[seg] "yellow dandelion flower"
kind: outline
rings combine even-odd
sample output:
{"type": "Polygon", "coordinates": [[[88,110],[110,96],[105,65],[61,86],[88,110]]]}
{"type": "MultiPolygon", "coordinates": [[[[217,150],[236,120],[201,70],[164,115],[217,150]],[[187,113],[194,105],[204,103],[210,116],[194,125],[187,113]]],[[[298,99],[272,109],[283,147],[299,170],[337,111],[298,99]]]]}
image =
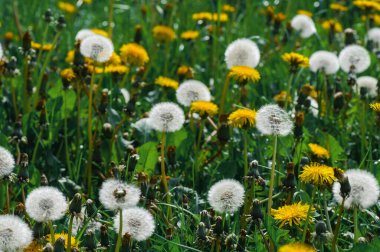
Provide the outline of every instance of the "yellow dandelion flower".
{"type": "Polygon", "coordinates": [[[334,172],[334,168],[327,166],[323,164],[315,163],[310,163],[310,164],[303,167],[303,170],[299,176],[300,180],[305,183],[309,183],[314,185],[317,186],[330,186],[335,180],[334,172]]]}
{"type": "Polygon", "coordinates": [[[191,108],[189,109],[193,112],[197,113],[201,116],[209,116],[211,117],[217,114],[218,110],[218,106],[215,104],[211,102],[205,101],[195,101],[191,103],[191,108]]]}
{"type": "Polygon", "coordinates": [[[331,3],[329,7],[330,7],[330,9],[340,12],[346,12],[348,9],[349,8],[341,4],[337,3],[331,3]]]}
{"type": "Polygon", "coordinates": [[[75,55],[75,50],[70,50],[69,52],[68,50],[65,60],[65,62],[70,64],[73,63],[75,55]]]}
{"type": "Polygon", "coordinates": [[[233,112],[228,116],[228,123],[234,127],[241,128],[246,128],[255,126],[256,115],[256,111],[254,110],[249,109],[245,108],[241,108],[243,109],[239,109],[233,112]]]}
{"type": "Polygon", "coordinates": [[[229,77],[234,79],[240,83],[243,84],[247,83],[249,81],[256,82],[260,79],[260,75],[258,71],[256,69],[246,66],[235,66],[231,68],[228,75],[229,77]]]}
{"type": "Polygon", "coordinates": [[[309,96],[315,99],[317,99],[318,95],[318,91],[317,93],[315,86],[313,86],[307,83],[308,84],[304,84],[301,88],[300,92],[306,96],[309,96]]]}
{"type": "Polygon", "coordinates": [[[59,1],[57,5],[59,9],[66,12],[70,14],[72,14],[78,11],[77,7],[74,5],[68,2],[65,2],[59,1]]]}
{"type": "Polygon", "coordinates": [[[43,45],[39,43],[32,41],[31,43],[31,47],[36,50],[49,51],[53,48],[53,45],[51,44],[45,44],[43,45]]]}
{"type": "Polygon", "coordinates": [[[42,251],[43,247],[43,245],[38,242],[39,241],[33,240],[33,242],[31,244],[30,243],[28,247],[23,250],[23,252],[31,252],[42,251]]]}
{"type": "Polygon", "coordinates": [[[294,243],[292,243],[284,245],[279,248],[278,252],[316,252],[316,250],[310,245],[298,242],[294,243]]]}
{"type": "Polygon", "coordinates": [[[124,44],[120,49],[120,55],[122,60],[130,65],[143,66],[149,61],[149,57],[147,52],[144,47],[136,43],[127,43],[129,44],[124,44]]]}
{"type": "Polygon", "coordinates": [[[236,8],[233,6],[228,4],[224,4],[222,8],[223,11],[226,12],[232,13],[236,11],[236,8]]]}
{"type": "MultiPolygon", "coordinates": [[[[68,234],[64,233],[55,233],[54,236],[55,240],[60,239],[58,238],[63,237],[65,241],[65,248],[68,243],[68,234]]],[[[71,247],[76,247],[76,245],[77,241],[76,241],[75,237],[72,236],[71,239],[70,244],[71,242],[71,247]]],[[[52,243],[51,235],[50,233],[46,238],[48,242],[52,243]]]]}
{"type": "Polygon", "coordinates": [[[262,10],[261,13],[265,14],[265,15],[270,17],[273,18],[274,14],[275,16],[274,7],[269,5],[269,6],[262,10]]]}
{"type": "Polygon", "coordinates": [[[129,70],[129,68],[127,66],[123,65],[116,65],[112,64],[107,66],[106,66],[104,70],[106,74],[107,73],[111,73],[124,74],[128,72],[129,70]]]}
{"type": "Polygon", "coordinates": [[[199,37],[199,33],[200,32],[196,31],[188,30],[190,31],[186,31],[182,33],[181,34],[181,38],[185,40],[194,40],[198,38],[199,37]]]}
{"type": "Polygon", "coordinates": [[[202,20],[204,21],[208,20],[206,21],[211,21],[212,19],[213,14],[209,12],[198,12],[200,13],[195,13],[192,15],[192,19],[198,21],[202,20]]]}
{"type": "Polygon", "coordinates": [[[335,32],[341,32],[343,31],[343,27],[342,27],[341,23],[336,20],[332,19],[329,20],[323,21],[321,25],[323,29],[328,30],[333,30],[335,32]]]}
{"type": "Polygon", "coordinates": [[[226,13],[222,13],[218,14],[219,13],[213,13],[212,16],[212,20],[216,22],[227,22],[228,20],[228,15],[226,13]]]}
{"type": "Polygon", "coordinates": [[[282,55],[282,59],[286,62],[290,64],[291,66],[296,68],[301,67],[305,68],[309,66],[309,59],[303,55],[298,53],[292,52],[288,53],[286,53],[282,55]]]}
{"type": "Polygon", "coordinates": [[[177,89],[179,85],[178,81],[172,79],[167,77],[161,76],[160,76],[155,80],[155,84],[159,85],[163,87],[174,88],[172,89],[177,89]]]}
{"type": "Polygon", "coordinates": [[[372,10],[376,11],[380,11],[380,3],[372,1],[364,0],[357,0],[352,3],[357,7],[363,10],[367,11],[372,10]]]}
{"type": "Polygon", "coordinates": [[[373,103],[369,105],[371,109],[377,112],[380,112],[380,102],[375,102],[377,103],[373,103]]]}
{"type": "MultiPolygon", "coordinates": [[[[307,204],[303,204],[300,202],[291,205],[287,205],[283,206],[278,209],[271,209],[271,213],[275,220],[279,221],[280,223],[280,227],[285,226],[283,225],[287,224],[290,226],[296,225],[297,226],[307,219],[307,215],[310,206],[307,204]]],[[[309,215],[309,217],[308,221],[312,223],[312,220],[309,215]]],[[[312,207],[310,212],[314,212],[314,208],[312,207]]]]}
{"type": "Polygon", "coordinates": [[[291,96],[286,93],[288,92],[284,91],[281,91],[281,92],[274,96],[273,98],[277,103],[281,104],[285,104],[285,103],[287,100],[289,104],[292,100],[291,96]]]}
{"type": "Polygon", "coordinates": [[[177,70],[177,74],[180,76],[182,76],[188,78],[192,78],[194,73],[194,70],[190,67],[185,65],[181,65],[177,70]]]}
{"type": "Polygon", "coordinates": [[[70,81],[76,77],[74,72],[72,68],[65,68],[67,69],[63,69],[60,73],[61,78],[65,79],[69,81],[70,81]]]}
{"type": "Polygon", "coordinates": [[[284,13],[280,12],[278,13],[273,16],[273,20],[278,23],[279,23],[285,20],[286,19],[286,15],[284,13]]]}
{"type": "Polygon", "coordinates": [[[317,144],[312,143],[308,144],[308,145],[313,155],[317,156],[319,158],[326,158],[326,159],[330,158],[330,154],[328,150],[321,146],[317,144]]]}
{"type": "Polygon", "coordinates": [[[6,32],[4,35],[4,39],[9,41],[14,39],[15,36],[14,33],[10,32],[6,32]]]}
{"type": "Polygon", "coordinates": [[[113,52],[110,58],[106,63],[106,64],[119,65],[122,63],[121,58],[117,53],[113,52]]]}
{"type": "Polygon", "coordinates": [[[153,35],[155,39],[159,42],[166,43],[173,41],[176,37],[176,35],[173,29],[170,27],[162,25],[158,25],[153,28],[153,35]]]}
{"type": "Polygon", "coordinates": [[[90,4],[94,1],[92,0],[81,0],[84,1],[82,2],[86,4],[90,4]]]}
{"type": "Polygon", "coordinates": [[[305,10],[299,10],[298,9],[297,14],[304,15],[310,17],[314,16],[313,15],[313,13],[309,11],[305,10]]]}
{"type": "Polygon", "coordinates": [[[104,31],[106,30],[96,28],[92,28],[94,29],[91,29],[91,31],[98,35],[104,36],[105,37],[109,37],[108,32],[104,31]]]}

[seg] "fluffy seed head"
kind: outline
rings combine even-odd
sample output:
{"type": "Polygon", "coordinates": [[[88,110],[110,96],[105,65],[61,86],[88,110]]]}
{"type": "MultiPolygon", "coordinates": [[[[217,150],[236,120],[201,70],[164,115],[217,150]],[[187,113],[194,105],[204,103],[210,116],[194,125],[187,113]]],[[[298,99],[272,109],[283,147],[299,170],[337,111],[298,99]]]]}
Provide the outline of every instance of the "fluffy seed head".
{"type": "MultiPolygon", "coordinates": [[[[351,187],[351,191],[345,201],[344,205],[346,209],[353,207],[358,206],[364,209],[368,208],[372,206],[377,203],[379,194],[379,186],[377,181],[375,177],[370,173],[368,171],[356,169],[350,169],[345,172],[344,175],[347,176],[349,183],[351,187]]],[[[334,199],[339,203],[341,203],[343,199],[340,193],[341,183],[335,182],[332,189],[334,199]]]]}
{"type": "Polygon", "coordinates": [[[311,71],[315,72],[319,71],[323,71],[326,75],[335,74],[339,69],[339,61],[337,56],[333,53],[326,51],[318,51],[314,53],[310,56],[309,62],[310,66],[309,66],[311,71]]]}
{"type": "Polygon", "coordinates": [[[53,187],[48,186],[44,186],[35,189],[28,195],[25,203],[26,211],[30,217],[38,222],[43,222],[59,220],[64,216],[66,211],[68,207],[64,194],[57,189],[53,187]]]}
{"type": "MultiPolygon", "coordinates": [[[[124,234],[128,233],[134,240],[138,241],[142,241],[146,240],[154,233],[155,227],[155,222],[153,217],[151,213],[145,209],[138,207],[132,207],[122,211],[123,218],[122,229],[122,233],[124,234]]],[[[114,227],[116,230],[116,232],[119,232],[120,214],[118,214],[114,219],[114,227]]]]}
{"type": "Polygon", "coordinates": [[[103,36],[99,35],[93,35],[87,37],[81,42],[80,47],[80,51],[83,56],[90,58],[98,62],[102,63],[108,61],[111,57],[114,51],[114,48],[111,40],[103,36]]]}
{"type": "Polygon", "coordinates": [[[1,43],[0,46],[0,60],[3,56],[3,49],[1,43]]]}
{"type": "Polygon", "coordinates": [[[260,60],[260,52],[256,43],[248,39],[244,38],[242,39],[238,39],[229,44],[225,52],[225,61],[229,69],[235,66],[247,66],[253,68],[257,66],[260,60]]]}
{"type": "Polygon", "coordinates": [[[200,100],[203,101],[210,101],[211,97],[210,92],[206,85],[199,81],[195,80],[186,80],[179,86],[176,92],[176,97],[178,102],[182,105],[188,107],[190,106],[192,102],[200,100]]]}
{"type": "Polygon", "coordinates": [[[312,113],[313,117],[317,118],[319,113],[319,106],[317,100],[313,98],[310,96],[307,97],[307,98],[310,102],[310,106],[309,111],[312,113]]]}
{"type": "Polygon", "coordinates": [[[171,102],[163,102],[155,105],[153,107],[149,113],[149,123],[153,129],[163,132],[174,132],[181,129],[185,121],[184,111],[176,104],[171,102]]]}
{"type": "Polygon", "coordinates": [[[31,229],[29,227],[23,220],[16,216],[12,215],[0,215],[0,251],[21,251],[25,248],[31,243],[33,238],[31,229]]]}
{"type": "Polygon", "coordinates": [[[372,28],[368,31],[367,36],[368,40],[372,41],[375,45],[376,48],[380,47],[380,28],[375,27],[377,28],[372,28]]]}
{"type": "Polygon", "coordinates": [[[300,14],[295,16],[294,16],[292,20],[291,21],[291,27],[298,32],[299,32],[301,37],[304,38],[308,38],[314,34],[316,33],[316,28],[314,23],[313,20],[309,17],[305,15],[300,14]]]}
{"type": "Polygon", "coordinates": [[[361,76],[363,77],[359,77],[356,81],[356,83],[353,88],[355,92],[357,92],[360,96],[360,92],[363,87],[369,97],[373,98],[377,96],[378,90],[377,83],[378,85],[378,79],[375,78],[370,76],[361,76]]]}
{"type": "Polygon", "coordinates": [[[348,72],[352,71],[356,73],[360,73],[364,71],[369,67],[371,62],[369,54],[367,50],[361,46],[357,45],[351,45],[347,46],[341,51],[339,55],[339,59],[340,65],[343,71],[348,72]]]}
{"type": "Polygon", "coordinates": [[[0,179],[11,174],[15,166],[15,161],[13,155],[6,149],[0,146],[0,179]]]}
{"type": "Polygon", "coordinates": [[[238,181],[231,179],[223,179],[213,185],[210,189],[208,193],[208,200],[213,209],[221,213],[233,213],[237,211],[241,207],[244,202],[244,193],[245,195],[244,187],[238,181]]]}
{"type": "Polygon", "coordinates": [[[286,111],[281,108],[277,105],[266,105],[262,107],[257,111],[256,116],[256,127],[262,134],[267,135],[274,135],[285,136],[291,133],[293,127],[293,123],[286,111]]]}
{"type": "Polygon", "coordinates": [[[130,185],[120,180],[115,179],[111,178],[104,181],[99,192],[99,200],[106,208],[110,210],[114,210],[123,209],[129,207],[135,206],[139,203],[141,193],[140,189],[132,185],[130,185]]]}
{"type": "Polygon", "coordinates": [[[89,29],[81,29],[76,35],[75,40],[78,41],[82,41],[86,38],[90,36],[92,36],[96,34],[97,33],[95,33],[89,29]]]}

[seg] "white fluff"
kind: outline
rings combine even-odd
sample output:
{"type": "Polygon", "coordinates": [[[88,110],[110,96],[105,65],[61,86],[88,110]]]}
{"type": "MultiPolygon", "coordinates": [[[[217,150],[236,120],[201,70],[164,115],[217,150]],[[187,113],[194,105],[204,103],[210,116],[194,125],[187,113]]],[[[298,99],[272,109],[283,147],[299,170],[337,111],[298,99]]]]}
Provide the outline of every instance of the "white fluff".
{"type": "Polygon", "coordinates": [[[230,214],[235,212],[243,205],[244,201],[244,195],[245,193],[244,188],[241,183],[235,180],[231,179],[223,179],[213,185],[210,189],[208,193],[208,201],[214,210],[221,213],[230,213],[230,214]]]}
{"type": "Polygon", "coordinates": [[[129,207],[135,206],[139,203],[141,193],[140,189],[135,186],[127,184],[126,182],[116,179],[111,178],[104,181],[99,192],[99,200],[106,208],[110,210],[114,210],[123,209],[129,207]]]}
{"type": "Polygon", "coordinates": [[[17,251],[21,251],[25,248],[31,243],[33,238],[32,235],[32,231],[26,223],[20,218],[16,216],[12,215],[0,215],[0,251],[5,251],[10,252],[17,251]]]}
{"type": "Polygon", "coordinates": [[[293,123],[286,111],[281,108],[277,105],[270,104],[272,105],[267,105],[263,106],[257,111],[256,116],[256,127],[262,134],[267,135],[275,135],[284,136],[289,135],[292,131],[293,127],[293,123]]]}
{"type": "Polygon", "coordinates": [[[78,41],[82,41],[86,38],[90,36],[96,35],[97,34],[88,29],[81,29],[76,35],[75,40],[78,41]]]}
{"type": "Polygon", "coordinates": [[[243,39],[238,39],[229,44],[225,52],[225,61],[227,65],[228,69],[229,69],[235,66],[246,66],[254,68],[259,64],[260,58],[260,52],[258,47],[255,42],[251,41],[250,39],[242,38],[243,39]]]}
{"type": "Polygon", "coordinates": [[[181,129],[184,123],[185,119],[184,113],[182,109],[176,104],[171,102],[163,102],[155,105],[153,107],[149,113],[149,123],[152,128],[158,131],[165,132],[173,132],[181,129]]]}
{"type": "Polygon", "coordinates": [[[319,106],[317,101],[313,98],[309,96],[307,98],[310,102],[310,106],[309,110],[315,118],[317,118],[319,113],[319,106]]]}
{"type": "MultiPolygon", "coordinates": [[[[377,181],[375,177],[369,172],[364,170],[354,169],[350,169],[344,173],[348,178],[351,188],[349,195],[346,199],[344,205],[347,209],[358,206],[364,209],[368,208],[372,206],[377,203],[379,195],[379,186],[377,181]]],[[[332,190],[334,199],[339,203],[342,203],[343,198],[340,194],[341,185],[338,181],[333,184],[332,190]]]]}
{"type": "Polygon", "coordinates": [[[375,43],[375,47],[378,48],[380,47],[380,28],[375,27],[377,28],[372,28],[367,32],[367,36],[368,40],[373,41],[371,42],[375,43]]]}
{"type": "Polygon", "coordinates": [[[136,129],[140,132],[145,133],[149,133],[152,129],[152,128],[149,122],[149,118],[144,118],[140,119],[131,125],[132,127],[136,129]]]}
{"type": "Polygon", "coordinates": [[[0,43],[0,60],[4,55],[2,46],[0,43]]]}
{"type": "Polygon", "coordinates": [[[112,55],[114,50],[114,48],[111,40],[103,36],[97,35],[94,35],[87,37],[81,42],[80,47],[80,51],[83,56],[90,58],[98,62],[102,63],[108,61],[112,55]]]}
{"type": "Polygon", "coordinates": [[[314,23],[312,19],[309,17],[305,15],[300,14],[295,16],[294,16],[291,21],[291,26],[295,31],[299,32],[301,37],[304,38],[308,38],[314,34],[316,33],[316,28],[314,23]]]}
{"type": "Polygon", "coordinates": [[[15,161],[13,155],[6,149],[0,146],[0,179],[11,174],[15,166],[15,161]]]}
{"type": "Polygon", "coordinates": [[[328,75],[335,74],[339,69],[339,61],[337,56],[333,53],[326,51],[317,51],[312,54],[309,60],[310,68],[310,70],[314,72],[321,71],[328,75]]]}
{"type": "Polygon", "coordinates": [[[201,82],[197,80],[186,80],[179,86],[176,92],[176,97],[178,102],[184,106],[188,107],[190,106],[192,102],[200,100],[203,101],[210,101],[211,97],[210,92],[206,85],[201,82]]]}
{"type": "Polygon", "coordinates": [[[372,98],[376,97],[378,93],[378,89],[377,85],[378,83],[378,79],[375,78],[370,76],[360,76],[356,81],[356,83],[353,88],[355,92],[357,92],[360,96],[360,90],[361,88],[365,88],[367,92],[367,95],[372,98]]]}
{"type": "MultiPolygon", "coordinates": [[[[155,227],[155,222],[153,217],[151,213],[145,209],[138,207],[132,207],[122,211],[123,218],[122,225],[122,233],[124,234],[128,233],[134,240],[139,241],[143,241],[148,239],[154,233],[155,227]]],[[[114,227],[117,233],[119,231],[120,219],[120,212],[114,219],[114,227]]]]}
{"type": "Polygon", "coordinates": [[[339,59],[340,65],[343,71],[348,72],[350,72],[351,68],[352,66],[353,68],[353,72],[358,73],[360,73],[364,71],[369,67],[371,62],[369,54],[367,50],[361,46],[357,45],[351,45],[347,46],[341,51],[339,55],[339,59]]]}
{"type": "Polygon", "coordinates": [[[35,189],[28,195],[25,203],[26,211],[31,218],[38,222],[43,222],[59,220],[64,216],[66,211],[67,211],[68,205],[66,200],[64,194],[54,187],[47,186],[43,186],[35,189]]]}

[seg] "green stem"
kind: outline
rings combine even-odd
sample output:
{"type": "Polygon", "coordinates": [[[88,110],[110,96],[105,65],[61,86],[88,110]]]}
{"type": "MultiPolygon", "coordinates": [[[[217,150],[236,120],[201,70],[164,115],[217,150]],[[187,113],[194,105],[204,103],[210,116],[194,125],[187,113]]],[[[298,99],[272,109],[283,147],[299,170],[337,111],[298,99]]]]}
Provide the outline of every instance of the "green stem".
{"type": "Polygon", "coordinates": [[[268,210],[268,216],[270,216],[273,202],[272,196],[273,197],[274,184],[275,172],[276,160],[277,148],[277,144],[278,136],[276,135],[274,136],[273,145],[273,152],[271,170],[270,187],[269,192],[268,203],[268,207],[267,212],[268,210]]]}
{"type": "Polygon", "coordinates": [[[89,91],[88,112],[88,130],[87,128],[88,133],[88,137],[89,147],[88,151],[87,168],[87,179],[88,195],[90,196],[92,192],[92,164],[93,147],[92,122],[92,113],[93,93],[94,82],[95,70],[95,64],[94,67],[91,77],[91,79],[89,91]]]}
{"type": "Polygon", "coordinates": [[[309,219],[311,211],[313,207],[313,204],[316,192],[316,187],[314,187],[312,193],[311,201],[309,206],[305,222],[303,231],[302,242],[305,242],[307,231],[309,223],[309,219]]]}
{"type": "MultiPolygon", "coordinates": [[[[161,158],[161,179],[164,187],[166,198],[167,203],[169,204],[171,203],[171,199],[169,189],[167,180],[166,176],[165,165],[165,133],[166,132],[162,131],[161,146],[161,154],[160,152],[161,158]]],[[[168,221],[170,221],[171,217],[171,207],[168,207],[168,221]]]]}
{"type": "Polygon", "coordinates": [[[354,242],[355,244],[358,243],[359,235],[360,237],[360,232],[358,222],[358,208],[356,205],[354,208],[354,242]]]}
{"type": "Polygon", "coordinates": [[[344,205],[345,201],[346,198],[343,198],[339,211],[337,222],[335,227],[334,236],[332,242],[332,252],[338,251],[337,250],[337,241],[339,234],[340,227],[343,214],[344,209],[344,205]]]}
{"type": "Polygon", "coordinates": [[[220,98],[221,104],[220,102],[219,116],[223,114],[224,110],[224,107],[226,99],[228,89],[230,81],[229,76],[227,75],[224,83],[221,99],[220,98]]]}
{"type": "Polygon", "coordinates": [[[244,148],[244,176],[245,178],[248,174],[248,130],[243,130],[243,134],[244,148]]]}
{"type": "Polygon", "coordinates": [[[50,231],[51,238],[51,242],[54,247],[55,239],[55,235],[52,221],[49,221],[48,223],[50,231]]]}
{"type": "Polygon", "coordinates": [[[120,250],[122,237],[122,233],[123,219],[122,209],[119,210],[120,215],[119,218],[120,216],[119,230],[118,234],[117,241],[115,249],[115,252],[119,252],[120,250]]]}
{"type": "Polygon", "coordinates": [[[324,190],[323,195],[323,201],[324,209],[326,217],[326,219],[327,227],[330,233],[332,233],[332,229],[329,215],[328,211],[327,206],[326,194],[327,190],[324,190]]]}
{"type": "Polygon", "coordinates": [[[67,247],[66,252],[71,252],[71,242],[72,232],[72,228],[74,216],[75,215],[71,214],[69,222],[68,235],[67,247]]]}
{"type": "Polygon", "coordinates": [[[43,131],[42,127],[40,130],[41,130],[39,134],[36,142],[34,147],[32,157],[31,164],[34,164],[35,162],[36,156],[38,149],[39,144],[41,140],[43,132],[43,131]]]}
{"type": "Polygon", "coordinates": [[[6,194],[6,206],[5,213],[9,213],[10,211],[10,199],[9,188],[9,184],[8,180],[5,184],[6,194]]]}
{"type": "Polygon", "coordinates": [[[114,0],[109,0],[109,11],[108,28],[108,34],[110,38],[112,38],[113,22],[113,6],[114,0]]]}
{"type": "Polygon", "coordinates": [[[293,82],[294,74],[292,73],[290,73],[288,81],[287,91],[286,96],[287,94],[285,102],[285,111],[288,107],[289,103],[289,96],[291,100],[292,96],[291,93],[291,89],[293,82]]]}
{"type": "Polygon", "coordinates": [[[67,129],[67,114],[66,116],[67,108],[67,90],[64,90],[64,128],[64,134],[65,150],[66,164],[68,168],[68,172],[70,179],[74,179],[73,176],[70,159],[68,142],[67,129]]]}

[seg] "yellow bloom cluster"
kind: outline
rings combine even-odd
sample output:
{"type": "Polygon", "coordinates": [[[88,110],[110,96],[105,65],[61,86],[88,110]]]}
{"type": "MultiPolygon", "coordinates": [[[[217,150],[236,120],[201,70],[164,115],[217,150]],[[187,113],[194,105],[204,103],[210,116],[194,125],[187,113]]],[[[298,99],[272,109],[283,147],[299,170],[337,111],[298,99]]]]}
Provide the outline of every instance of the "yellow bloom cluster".
{"type": "Polygon", "coordinates": [[[186,31],[182,33],[181,34],[181,38],[185,40],[194,40],[199,37],[199,32],[197,31],[188,30],[190,31],[186,31]]]}
{"type": "Polygon", "coordinates": [[[341,32],[343,31],[343,27],[342,27],[341,23],[336,20],[332,19],[329,20],[323,21],[321,25],[323,29],[328,30],[333,30],[335,32],[341,32]]]}
{"type": "Polygon", "coordinates": [[[377,103],[373,103],[369,105],[371,109],[375,111],[380,112],[380,102],[375,102],[377,103]]]}
{"type": "Polygon", "coordinates": [[[192,19],[195,20],[211,21],[220,22],[227,22],[228,20],[228,16],[226,13],[222,13],[218,14],[219,13],[203,12],[198,12],[200,13],[195,13],[192,15],[192,19]]]}
{"type": "Polygon", "coordinates": [[[51,44],[45,44],[43,45],[39,43],[32,41],[31,43],[31,47],[36,50],[49,51],[53,48],[53,45],[51,44]]]}
{"type": "Polygon", "coordinates": [[[65,68],[67,69],[63,69],[60,73],[61,78],[65,79],[69,81],[70,81],[76,77],[74,72],[72,68],[65,68]]]}
{"type": "Polygon", "coordinates": [[[59,9],[66,12],[70,14],[72,14],[78,11],[77,7],[74,5],[68,2],[65,2],[59,1],[57,5],[59,9]]]}
{"type": "Polygon", "coordinates": [[[309,59],[303,55],[298,53],[292,52],[288,53],[286,53],[282,55],[282,59],[286,62],[288,62],[291,66],[298,67],[303,67],[305,68],[309,66],[309,59]]]}
{"type": "Polygon", "coordinates": [[[316,250],[310,245],[304,243],[296,242],[297,243],[292,243],[284,245],[279,248],[278,252],[316,252],[316,250]]]}
{"type": "Polygon", "coordinates": [[[380,11],[380,3],[372,1],[366,0],[357,0],[353,2],[354,5],[359,8],[367,11],[372,10],[376,11],[380,11]]]}
{"type": "Polygon", "coordinates": [[[346,12],[348,9],[349,8],[345,6],[338,3],[331,3],[329,7],[330,7],[330,9],[341,12],[346,12]]]}

